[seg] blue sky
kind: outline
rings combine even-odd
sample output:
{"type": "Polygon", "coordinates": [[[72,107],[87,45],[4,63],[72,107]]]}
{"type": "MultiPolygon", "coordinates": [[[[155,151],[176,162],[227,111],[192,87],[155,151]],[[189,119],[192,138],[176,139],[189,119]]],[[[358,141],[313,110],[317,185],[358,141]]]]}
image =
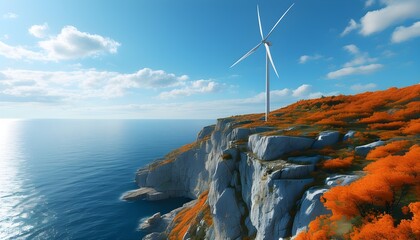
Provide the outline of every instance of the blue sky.
{"type": "Polygon", "coordinates": [[[265,71],[265,52],[262,48],[233,68],[228,67],[260,41],[256,9],[259,4],[263,29],[265,35],[290,5],[296,3],[269,38],[272,43],[271,52],[280,77],[271,79],[272,110],[302,99],[314,98],[324,95],[349,94],[411,85],[420,83],[420,0],[297,0],[247,0],[201,0],[108,1],[94,0],[55,1],[0,0],[0,118],[200,118],[216,118],[264,111],[265,71]]]}

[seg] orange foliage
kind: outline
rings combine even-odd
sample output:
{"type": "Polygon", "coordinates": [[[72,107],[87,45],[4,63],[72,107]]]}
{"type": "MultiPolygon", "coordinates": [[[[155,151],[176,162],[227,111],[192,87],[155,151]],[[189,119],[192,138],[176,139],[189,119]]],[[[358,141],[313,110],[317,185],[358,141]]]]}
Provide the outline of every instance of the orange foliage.
{"type": "Polygon", "coordinates": [[[209,206],[207,202],[208,196],[208,191],[204,191],[200,196],[196,204],[193,206],[182,210],[175,216],[174,221],[175,224],[168,236],[169,239],[172,240],[182,239],[183,237],[190,227],[195,225],[202,219],[198,219],[198,215],[203,214],[204,216],[203,218],[207,225],[208,226],[212,225],[212,219],[209,206]]]}
{"type": "Polygon", "coordinates": [[[340,221],[335,221],[330,218],[330,215],[322,215],[318,217],[310,223],[306,232],[302,232],[297,235],[295,239],[298,240],[311,240],[315,239],[320,240],[337,239],[337,237],[342,238],[344,234],[344,239],[361,240],[372,240],[393,239],[397,240],[420,239],[420,202],[412,202],[407,208],[413,215],[411,219],[404,219],[395,227],[395,221],[391,215],[387,214],[381,214],[377,216],[373,215],[369,215],[364,218],[362,224],[358,227],[353,227],[352,232],[346,234],[344,233],[339,233],[339,229],[340,221]]]}
{"type": "Polygon", "coordinates": [[[409,206],[410,211],[413,213],[413,216],[410,223],[412,229],[414,233],[418,238],[416,239],[419,239],[420,233],[420,202],[413,202],[415,203],[410,203],[409,206]]]}
{"type": "MultiPolygon", "coordinates": [[[[366,126],[359,123],[369,124],[370,128],[365,130],[375,130],[374,134],[384,140],[393,138],[405,134],[412,135],[420,133],[420,121],[410,121],[414,119],[418,120],[420,116],[419,104],[420,92],[420,85],[413,85],[413,86],[402,88],[391,88],[385,91],[369,92],[351,96],[334,96],[308,100],[302,100],[283,108],[271,112],[267,122],[263,120],[263,114],[252,114],[232,117],[231,120],[238,126],[249,128],[261,126],[271,126],[279,129],[283,129],[300,124],[314,126],[314,124],[329,129],[334,128],[340,130],[356,129],[360,131],[366,126]]],[[[303,129],[302,134],[307,134],[303,129]]]]}
{"type": "Polygon", "coordinates": [[[402,121],[397,121],[395,122],[383,123],[379,123],[369,124],[369,127],[372,129],[384,129],[388,130],[399,129],[405,125],[407,123],[402,121]]]}
{"type": "Polygon", "coordinates": [[[330,209],[333,214],[332,219],[336,220],[340,219],[344,216],[350,218],[363,214],[367,214],[369,211],[369,207],[371,203],[382,206],[391,201],[393,197],[393,192],[387,185],[386,181],[383,177],[379,177],[375,175],[367,175],[367,176],[358,180],[347,186],[338,186],[325,193],[323,196],[326,200],[324,204],[326,208],[330,209]]]}
{"type": "Polygon", "coordinates": [[[404,109],[400,109],[394,113],[395,116],[403,119],[407,119],[420,118],[420,106],[419,108],[420,102],[418,101],[414,101],[407,104],[406,105],[404,109]]]}
{"type": "Polygon", "coordinates": [[[315,124],[323,125],[340,126],[345,126],[347,125],[346,122],[332,118],[326,118],[316,122],[315,124]]]}
{"type": "Polygon", "coordinates": [[[154,169],[173,162],[179,155],[183,153],[191,150],[198,147],[201,143],[208,140],[210,138],[206,137],[202,139],[198,142],[195,142],[184,145],[177,149],[167,154],[164,159],[151,163],[148,167],[150,171],[154,169]]]}
{"type": "Polygon", "coordinates": [[[400,130],[383,130],[381,131],[376,133],[381,140],[389,140],[396,137],[402,136],[402,134],[400,130]]]}
{"type": "Polygon", "coordinates": [[[414,202],[402,208],[402,213],[407,214],[409,209],[412,214],[412,219],[402,219],[398,225],[393,215],[404,195],[408,193],[408,189],[419,190],[420,180],[418,176],[420,172],[420,145],[414,145],[403,155],[390,155],[397,153],[406,148],[410,142],[403,140],[393,142],[378,148],[370,154],[370,158],[379,158],[378,160],[368,165],[363,169],[367,172],[366,176],[346,186],[337,186],[326,192],[321,199],[324,203],[325,207],[332,211],[332,215],[323,215],[312,221],[307,232],[299,234],[297,239],[333,239],[346,233],[345,238],[356,239],[420,239],[420,202],[414,202]],[[344,219],[353,220],[362,215],[363,219],[361,224],[345,232],[338,234],[339,224],[344,219]]]}
{"type": "Polygon", "coordinates": [[[379,218],[375,218],[372,222],[367,222],[362,225],[360,229],[356,228],[351,235],[351,239],[358,240],[370,239],[375,240],[389,239],[402,240],[410,239],[409,235],[403,234],[406,232],[397,227],[394,227],[394,220],[391,215],[385,214],[387,215],[380,216],[379,218]]]}
{"type": "Polygon", "coordinates": [[[399,174],[408,176],[412,178],[413,183],[420,184],[420,179],[417,178],[418,173],[420,173],[420,145],[413,145],[405,155],[401,156],[397,156],[391,155],[376,161],[370,164],[363,169],[367,171],[371,174],[379,175],[380,174],[387,175],[389,179],[394,175],[399,174]]]}
{"type": "Polygon", "coordinates": [[[335,229],[336,227],[335,222],[331,221],[328,217],[328,215],[321,215],[311,222],[308,227],[308,231],[306,232],[301,232],[296,236],[295,240],[324,240],[331,239],[331,238],[335,233],[335,229]]]}
{"type": "Polygon", "coordinates": [[[413,119],[408,123],[407,127],[404,128],[402,132],[405,134],[410,135],[420,134],[420,119],[413,119]]]}
{"type": "Polygon", "coordinates": [[[372,116],[365,118],[362,119],[358,122],[363,123],[384,123],[392,121],[393,117],[392,115],[386,112],[374,112],[372,116]]]}
{"type": "Polygon", "coordinates": [[[346,168],[350,167],[352,164],[353,159],[354,161],[354,157],[347,157],[343,159],[339,158],[332,159],[324,161],[322,165],[323,168],[328,169],[346,168]]]}
{"type": "Polygon", "coordinates": [[[420,171],[420,146],[414,144],[404,156],[395,156],[391,155],[375,161],[363,169],[368,172],[368,175],[354,182],[347,186],[342,186],[334,187],[323,195],[325,201],[324,205],[334,213],[332,219],[338,219],[345,216],[350,218],[359,215],[364,215],[368,214],[372,207],[381,207],[385,210],[391,211],[397,194],[404,194],[401,191],[402,187],[409,185],[416,186],[420,184],[420,179],[416,176],[420,171]]]}
{"type": "Polygon", "coordinates": [[[377,239],[394,239],[398,240],[415,239],[420,239],[420,202],[410,203],[409,208],[413,215],[412,219],[408,220],[402,220],[398,226],[394,226],[394,220],[392,216],[388,214],[376,216],[373,217],[373,219],[366,219],[363,225],[359,228],[355,228],[352,234],[350,235],[351,239],[357,240],[370,239],[374,240],[377,239]]]}
{"type": "Polygon", "coordinates": [[[375,159],[386,157],[386,156],[394,154],[404,149],[410,142],[407,140],[402,140],[400,141],[396,141],[386,144],[388,145],[382,146],[376,147],[376,148],[370,151],[366,157],[366,159],[371,160],[377,160],[375,159]]]}

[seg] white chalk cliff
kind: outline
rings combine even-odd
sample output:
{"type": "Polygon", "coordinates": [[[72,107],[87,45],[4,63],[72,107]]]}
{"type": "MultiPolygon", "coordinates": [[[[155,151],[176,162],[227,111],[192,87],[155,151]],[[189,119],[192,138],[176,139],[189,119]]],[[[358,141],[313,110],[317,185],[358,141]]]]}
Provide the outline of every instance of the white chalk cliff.
{"type": "MultiPolygon", "coordinates": [[[[174,197],[187,197],[195,200],[205,191],[209,190],[208,199],[213,221],[212,226],[207,226],[202,222],[195,232],[188,231],[183,239],[194,239],[192,235],[199,234],[199,239],[242,239],[246,237],[253,239],[280,239],[290,237],[305,229],[309,223],[319,215],[329,213],[320,202],[320,196],[331,187],[340,184],[348,184],[358,178],[354,175],[331,175],[320,182],[311,175],[316,169],[316,163],[324,159],[322,155],[305,155],[288,157],[289,153],[321,148],[342,141],[344,134],[334,131],[320,132],[318,137],[299,137],[282,135],[281,129],[275,129],[267,127],[243,128],[241,124],[228,119],[219,119],[216,125],[205,127],[198,135],[196,143],[190,149],[183,152],[169,161],[157,162],[138,171],[135,179],[139,189],[126,194],[125,199],[137,199],[156,200],[174,197]]],[[[148,235],[145,239],[166,239],[166,235],[175,224],[171,222],[176,212],[162,216],[158,214],[151,217],[143,227],[155,232],[148,235]]],[[[376,144],[361,147],[360,154],[366,154],[367,149],[381,144],[376,144]]]]}

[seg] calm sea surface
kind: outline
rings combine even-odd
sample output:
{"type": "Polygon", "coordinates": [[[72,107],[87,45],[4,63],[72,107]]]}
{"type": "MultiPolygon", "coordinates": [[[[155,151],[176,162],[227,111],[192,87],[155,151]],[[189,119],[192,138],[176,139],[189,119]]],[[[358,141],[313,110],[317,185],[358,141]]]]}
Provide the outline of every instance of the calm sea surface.
{"type": "Polygon", "coordinates": [[[173,149],[193,141],[202,126],[213,124],[214,120],[0,120],[0,239],[139,239],[146,234],[136,230],[140,219],[149,216],[158,211],[165,213],[183,204],[186,199],[175,199],[156,202],[139,201],[135,202],[127,202],[119,199],[123,193],[136,187],[133,180],[136,170],[157,158],[161,157],[173,149]]]}

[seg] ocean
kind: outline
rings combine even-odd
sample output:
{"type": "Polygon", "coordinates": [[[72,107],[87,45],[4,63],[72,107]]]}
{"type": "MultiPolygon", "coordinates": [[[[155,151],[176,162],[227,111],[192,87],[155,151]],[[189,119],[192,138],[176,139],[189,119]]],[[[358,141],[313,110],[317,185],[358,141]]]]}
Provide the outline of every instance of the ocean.
{"type": "Polygon", "coordinates": [[[128,202],[120,199],[123,193],[136,188],[134,180],[136,170],[176,148],[195,140],[197,134],[202,127],[216,122],[212,120],[0,120],[0,239],[125,239],[141,239],[146,233],[137,230],[140,220],[157,212],[165,213],[185,203],[188,199],[172,199],[155,202],[140,201],[128,202]]]}

